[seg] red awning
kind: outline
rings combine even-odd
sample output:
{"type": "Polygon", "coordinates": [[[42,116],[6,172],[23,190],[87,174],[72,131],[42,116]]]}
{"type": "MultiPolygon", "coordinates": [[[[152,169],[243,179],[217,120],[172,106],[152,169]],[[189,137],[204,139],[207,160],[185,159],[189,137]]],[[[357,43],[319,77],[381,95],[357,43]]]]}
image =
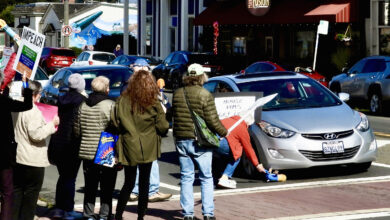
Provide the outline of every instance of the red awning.
{"type": "Polygon", "coordinates": [[[246,8],[245,0],[242,1],[218,2],[205,9],[202,13],[195,18],[194,25],[212,25],[213,21],[218,21],[220,25],[261,24],[287,24],[310,23],[317,23],[321,20],[327,20],[330,22],[352,22],[357,20],[356,11],[355,13],[352,9],[358,0],[325,0],[321,1],[307,0],[273,0],[268,13],[263,16],[253,16],[246,8]]]}
{"type": "Polygon", "coordinates": [[[334,22],[346,23],[351,22],[350,9],[350,3],[347,3],[343,4],[333,4],[321,5],[304,15],[307,16],[331,16],[335,18],[331,19],[335,21],[334,22]]]}

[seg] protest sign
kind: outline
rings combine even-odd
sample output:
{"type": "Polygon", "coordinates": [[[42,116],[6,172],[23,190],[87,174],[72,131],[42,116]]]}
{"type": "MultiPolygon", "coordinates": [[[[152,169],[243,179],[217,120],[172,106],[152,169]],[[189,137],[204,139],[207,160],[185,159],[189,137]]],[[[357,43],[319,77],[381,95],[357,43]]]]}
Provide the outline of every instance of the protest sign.
{"type": "MultiPolygon", "coordinates": [[[[224,93],[214,93],[215,101],[216,106],[219,118],[222,119],[237,115],[247,110],[255,103],[257,99],[261,98],[264,94],[261,92],[242,92],[238,93],[232,92],[228,92],[224,93]]],[[[261,113],[261,108],[258,108],[253,112],[255,121],[260,123],[261,113]]]]}
{"type": "Polygon", "coordinates": [[[13,69],[17,71],[22,74],[26,74],[26,78],[33,79],[36,71],[43,47],[44,47],[45,36],[29,28],[24,27],[21,37],[21,43],[19,47],[13,69]]]}

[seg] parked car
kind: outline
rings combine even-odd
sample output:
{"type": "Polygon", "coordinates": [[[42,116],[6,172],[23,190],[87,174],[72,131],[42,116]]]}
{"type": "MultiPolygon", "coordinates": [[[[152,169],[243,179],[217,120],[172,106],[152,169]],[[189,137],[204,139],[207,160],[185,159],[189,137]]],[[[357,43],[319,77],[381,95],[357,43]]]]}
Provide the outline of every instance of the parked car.
{"type": "MultiPolygon", "coordinates": [[[[357,169],[364,170],[369,168],[371,164],[376,158],[377,148],[375,139],[367,118],[364,114],[351,109],[343,100],[348,100],[348,94],[342,93],[337,96],[314,80],[306,76],[292,72],[270,72],[272,73],[227,75],[211,78],[203,87],[212,93],[219,93],[223,87],[223,91],[242,92],[263,92],[265,96],[278,92],[278,96],[262,107],[261,120],[258,124],[252,124],[249,129],[254,149],[264,167],[283,170],[290,169],[308,168],[317,166],[349,164],[357,169]]],[[[243,154],[242,163],[245,173],[252,175],[257,172],[255,168],[243,154]]]]}
{"type": "Polygon", "coordinates": [[[315,70],[314,70],[310,67],[302,68],[304,67],[296,67],[294,71],[305,75],[319,82],[326,87],[328,87],[328,80],[327,82],[326,77],[320,74],[315,70]]]}
{"type": "Polygon", "coordinates": [[[91,88],[91,84],[92,80],[98,76],[105,76],[110,79],[110,88],[109,97],[115,98],[119,96],[123,88],[127,85],[127,81],[133,72],[129,67],[118,65],[105,65],[101,66],[90,66],[68,67],[62,69],[56,72],[50,79],[46,86],[44,86],[41,97],[41,101],[48,104],[56,104],[59,96],[63,95],[68,89],[68,77],[74,73],[78,73],[82,75],[86,81],[86,85],[85,89],[87,94],[92,92],[91,88]]]}
{"type": "MultiPolygon", "coordinates": [[[[16,73],[13,80],[10,88],[9,95],[10,97],[16,100],[21,100],[23,96],[22,95],[22,85],[23,87],[22,79],[22,75],[18,73],[16,73]]],[[[38,66],[36,73],[33,80],[35,80],[41,83],[42,87],[46,85],[49,80],[49,76],[46,73],[42,68],[38,66]]]]}
{"type": "Polygon", "coordinates": [[[378,114],[382,113],[384,109],[388,105],[390,98],[390,56],[370,56],[372,57],[367,57],[360,60],[344,73],[334,76],[330,82],[330,88],[334,93],[345,92],[350,94],[352,104],[368,106],[371,113],[378,114]]]}
{"type": "Polygon", "coordinates": [[[113,53],[98,51],[85,51],[81,53],[72,64],[71,66],[79,66],[98,65],[104,65],[108,63],[113,61],[116,58],[114,54],[113,53]]]}
{"type": "Polygon", "coordinates": [[[154,69],[156,65],[158,65],[160,62],[155,59],[151,57],[140,56],[132,55],[122,55],[117,57],[110,63],[115,64],[124,65],[129,67],[134,63],[136,59],[143,59],[150,65],[151,69],[154,69]]]}
{"type": "Polygon", "coordinates": [[[250,65],[246,68],[245,69],[240,71],[240,73],[244,74],[248,74],[262,72],[267,72],[282,71],[286,71],[284,68],[275,63],[268,61],[258,61],[260,62],[256,62],[250,65]]]}
{"type": "Polygon", "coordinates": [[[74,51],[70,49],[62,48],[48,47],[44,47],[46,48],[43,48],[39,63],[40,66],[49,74],[53,73],[57,70],[61,68],[70,66],[75,58],[76,58],[74,51]]]}
{"type": "Polygon", "coordinates": [[[197,53],[185,51],[176,51],[169,54],[162,63],[158,65],[154,68],[152,72],[156,79],[162,78],[166,81],[167,88],[175,89],[181,86],[182,82],[182,76],[186,73],[187,69],[190,64],[195,63],[201,64],[204,68],[205,72],[211,77],[216,75],[223,70],[222,66],[219,63],[218,57],[210,53],[197,53]]]}

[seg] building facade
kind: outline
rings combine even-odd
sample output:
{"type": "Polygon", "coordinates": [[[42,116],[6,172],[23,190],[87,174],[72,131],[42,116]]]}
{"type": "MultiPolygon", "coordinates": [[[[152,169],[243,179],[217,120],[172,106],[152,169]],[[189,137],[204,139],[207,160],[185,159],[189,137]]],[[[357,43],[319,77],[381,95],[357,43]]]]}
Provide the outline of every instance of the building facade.
{"type": "Polygon", "coordinates": [[[208,1],[204,0],[138,0],[138,47],[138,54],[151,56],[163,59],[172,51],[186,50],[187,51],[198,51],[202,49],[199,46],[199,36],[202,32],[202,26],[194,26],[194,20],[207,6],[208,1]]]}

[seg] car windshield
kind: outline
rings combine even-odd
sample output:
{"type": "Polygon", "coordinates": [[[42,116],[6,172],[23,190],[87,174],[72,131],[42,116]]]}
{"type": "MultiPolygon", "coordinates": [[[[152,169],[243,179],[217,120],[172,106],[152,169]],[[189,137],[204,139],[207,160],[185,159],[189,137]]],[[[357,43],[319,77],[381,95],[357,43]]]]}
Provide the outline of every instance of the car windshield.
{"type": "Polygon", "coordinates": [[[93,60],[106,62],[110,62],[114,60],[115,58],[115,56],[110,54],[93,54],[93,60]]]}
{"type": "Polygon", "coordinates": [[[110,79],[110,89],[116,89],[121,88],[123,82],[127,81],[127,80],[130,76],[133,73],[128,69],[102,69],[98,70],[94,70],[78,71],[83,77],[85,79],[86,83],[85,90],[88,91],[92,91],[91,87],[91,83],[93,79],[99,76],[104,76],[110,79]]]}
{"type": "Polygon", "coordinates": [[[74,51],[70,50],[53,50],[52,53],[54,55],[63,56],[67,56],[74,57],[75,55],[74,51]]]}
{"type": "Polygon", "coordinates": [[[334,95],[312,79],[298,78],[300,79],[286,79],[268,80],[251,82],[241,83],[237,85],[241,92],[263,92],[263,96],[272,95],[270,94],[278,93],[277,97],[265,105],[263,107],[263,111],[272,110],[287,110],[307,108],[314,108],[334,106],[342,104],[342,102],[334,95]]]}

